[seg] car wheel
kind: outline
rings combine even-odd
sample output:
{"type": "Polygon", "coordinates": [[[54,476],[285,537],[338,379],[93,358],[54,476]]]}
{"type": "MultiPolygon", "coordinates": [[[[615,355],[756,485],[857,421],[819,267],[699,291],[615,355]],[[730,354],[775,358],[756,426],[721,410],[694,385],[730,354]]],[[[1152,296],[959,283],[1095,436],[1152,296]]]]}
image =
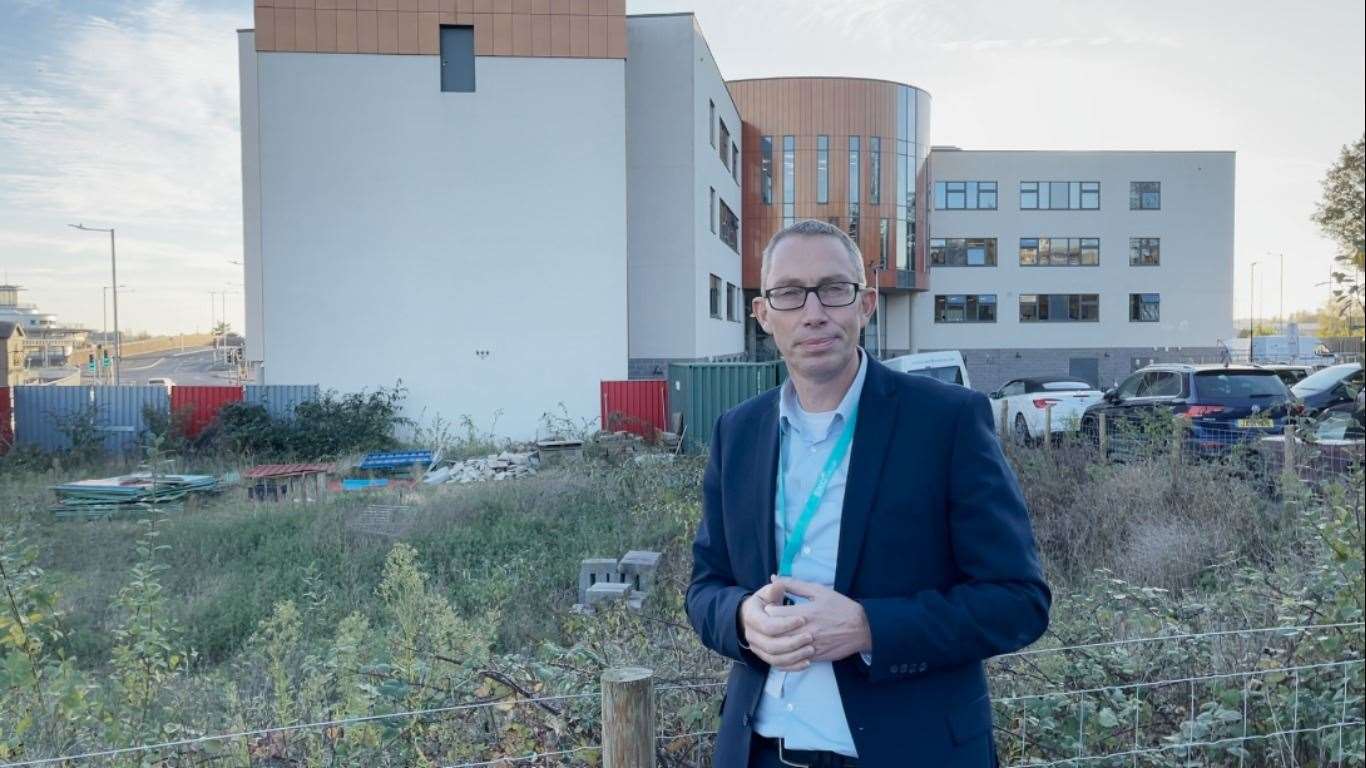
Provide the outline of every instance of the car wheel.
{"type": "Polygon", "coordinates": [[[1022,445],[1028,445],[1031,440],[1027,423],[1022,413],[1017,413],[1014,421],[1013,432],[1013,437],[1016,443],[1022,445]]]}

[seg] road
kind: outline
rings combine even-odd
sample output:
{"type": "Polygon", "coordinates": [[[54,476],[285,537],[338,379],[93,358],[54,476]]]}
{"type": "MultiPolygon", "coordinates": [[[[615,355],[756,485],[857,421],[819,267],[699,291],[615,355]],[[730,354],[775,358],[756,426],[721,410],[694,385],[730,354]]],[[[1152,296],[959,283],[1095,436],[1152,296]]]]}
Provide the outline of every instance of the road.
{"type": "MultiPolygon", "coordinates": [[[[228,385],[233,383],[230,370],[223,369],[221,364],[215,369],[212,349],[205,347],[181,351],[173,350],[123,358],[121,369],[121,377],[126,384],[145,385],[150,378],[168,378],[178,385],[228,385]]],[[[92,383],[93,379],[84,373],[82,383],[92,383]]]]}

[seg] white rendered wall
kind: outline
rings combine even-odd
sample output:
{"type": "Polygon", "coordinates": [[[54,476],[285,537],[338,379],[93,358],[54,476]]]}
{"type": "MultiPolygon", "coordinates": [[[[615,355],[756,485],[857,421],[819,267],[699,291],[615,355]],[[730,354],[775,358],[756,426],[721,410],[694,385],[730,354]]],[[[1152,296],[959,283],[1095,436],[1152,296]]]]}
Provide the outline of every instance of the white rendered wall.
{"type": "MultiPolygon", "coordinates": [[[[719,124],[717,128],[717,147],[711,146],[709,126],[709,102],[715,103],[717,119],[723,120],[736,147],[742,146],[742,128],[741,119],[713,57],[692,15],[684,16],[693,38],[692,64],[693,80],[692,120],[694,127],[695,174],[694,201],[697,262],[697,296],[694,320],[696,327],[696,357],[735,355],[744,351],[743,307],[735,322],[727,319],[725,283],[731,283],[741,292],[741,255],[720,239],[720,204],[723,200],[739,220],[742,216],[740,184],[720,158],[719,124]],[[710,316],[709,277],[712,273],[722,279],[720,320],[710,316]],[[713,187],[717,195],[716,232],[711,231],[709,192],[713,187]]],[[[743,241],[743,229],[737,231],[737,248],[743,241]]]]}
{"type": "Polygon", "coordinates": [[[542,414],[564,406],[575,419],[595,419],[599,411],[599,380],[625,378],[627,360],[624,73],[622,60],[479,57],[476,63],[477,93],[441,93],[437,56],[291,53],[257,53],[260,178],[262,343],[269,383],[314,383],[347,392],[404,381],[412,417],[472,418],[478,427],[513,437],[533,437],[542,414]]]}
{"type": "MultiPolygon", "coordinates": [[[[260,179],[257,95],[257,59],[253,31],[245,30],[238,33],[240,85],[239,89],[242,150],[241,154],[243,214],[243,264],[245,297],[244,312],[245,355],[250,364],[263,361],[260,238],[260,179]]],[[[257,374],[264,376],[262,368],[257,374]]]]}
{"type": "Polygon", "coordinates": [[[693,48],[691,24],[679,16],[627,17],[628,57],[626,67],[629,277],[630,307],[630,358],[696,358],[693,319],[698,289],[694,212],[694,139],[691,53],[693,48]]]}
{"type": "Polygon", "coordinates": [[[929,290],[914,296],[912,326],[916,349],[1210,346],[1234,336],[1232,314],[1234,239],[1234,152],[1112,152],[932,151],[931,181],[997,181],[998,210],[930,211],[930,238],[996,237],[998,250],[996,267],[930,267],[929,290]],[[1099,267],[1021,267],[1017,256],[1021,237],[1099,237],[1099,267]],[[1100,210],[1019,210],[1019,181],[1023,181],[1100,181],[1100,210]],[[1020,293],[1098,293],[1100,302],[1100,322],[1019,322],[1020,293]],[[938,294],[996,293],[999,319],[994,323],[933,323],[934,297],[938,294]],[[1129,181],[1161,181],[1161,210],[1129,210],[1129,181]],[[1129,293],[1160,293],[1160,323],[1129,322],[1129,293]],[[1160,237],[1161,266],[1129,266],[1129,237],[1160,237]]]}

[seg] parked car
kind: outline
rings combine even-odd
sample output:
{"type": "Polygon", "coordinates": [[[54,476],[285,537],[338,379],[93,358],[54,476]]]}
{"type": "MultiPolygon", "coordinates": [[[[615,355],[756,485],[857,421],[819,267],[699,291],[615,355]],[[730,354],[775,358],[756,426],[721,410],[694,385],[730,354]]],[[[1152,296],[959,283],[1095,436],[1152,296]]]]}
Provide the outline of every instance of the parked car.
{"type": "Polygon", "coordinates": [[[1340,403],[1352,403],[1363,387],[1363,369],[1361,363],[1347,363],[1327,367],[1294,384],[1291,391],[1306,410],[1312,413],[1340,403]]]}
{"type": "Polygon", "coordinates": [[[1259,364],[1259,367],[1274,371],[1288,387],[1292,387],[1300,381],[1312,374],[1314,370],[1313,366],[1293,364],[1259,364]]]}
{"type": "Polygon", "coordinates": [[[1001,419],[1003,414],[1010,429],[1010,434],[1016,441],[1025,442],[1041,437],[1045,431],[1045,417],[1048,406],[1052,406],[1050,431],[1054,434],[1076,430],[1084,413],[1088,407],[1102,400],[1103,393],[1090,384],[1071,377],[1056,376],[1052,377],[1031,377],[1012,380],[988,395],[994,401],[993,412],[998,432],[1002,429],[1001,419]]]}
{"type": "Polygon", "coordinates": [[[1221,455],[1233,446],[1282,432],[1292,401],[1290,392],[1276,372],[1252,365],[1153,364],[1133,373],[1117,386],[1105,392],[1102,401],[1087,408],[1082,418],[1082,431],[1097,436],[1099,416],[1105,413],[1112,436],[1130,430],[1155,414],[1179,415],[1187,419],[1190,427],[1186,432],[1186,449],[1205,455],[1221,455]]]}
{"type": "Polygon", "coordinates": [[[1362,407],[1356,403],[1341,403],[1320,411],[1310,421],[1288,430],[1284,434],[1264,437],[1259,444],[1267,480],[1272,481],[1279,476],[1284,466],[1285,439],[1292,440],[1297,476],[1306,483],[1317,487],[1360,470],[1366,461],[1366,424],[1362,407]]]}
{"type": "Polygon", "coordinates": [[[885,365],[895,371],[921,375],[927,375],[945,382],[970,387],[970,381],[964,360],[959,351],[941,351],[901,356],[884,361],[885,365]]]}

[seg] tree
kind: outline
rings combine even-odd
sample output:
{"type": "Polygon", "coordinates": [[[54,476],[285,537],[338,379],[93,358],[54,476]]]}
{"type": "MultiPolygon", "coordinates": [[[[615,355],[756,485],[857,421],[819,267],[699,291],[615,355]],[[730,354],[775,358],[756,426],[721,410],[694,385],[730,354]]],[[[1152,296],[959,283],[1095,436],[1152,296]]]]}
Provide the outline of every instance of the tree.
{"type": "Polygon", "coordinates": [[[1366,135],[1353,145],[1343,146],[1337,163],[1328,170],[1322,182],[1322,195],[1312,219],[1328,237],[1337,244],[1339,251],[1332,276],[1334,301],[1340,314],[1345,316],[1360,315],[1366,294],[1366,239],[1363,235],[1363,219],[1366,215],[1366,135]]]}
{"type": "Polygon", "coordinates": [[[226,322],[218,322],[213,328],[211,332],[214,335],[219,336],[231,333],[232,329],[231,325],[226,322]]]}

